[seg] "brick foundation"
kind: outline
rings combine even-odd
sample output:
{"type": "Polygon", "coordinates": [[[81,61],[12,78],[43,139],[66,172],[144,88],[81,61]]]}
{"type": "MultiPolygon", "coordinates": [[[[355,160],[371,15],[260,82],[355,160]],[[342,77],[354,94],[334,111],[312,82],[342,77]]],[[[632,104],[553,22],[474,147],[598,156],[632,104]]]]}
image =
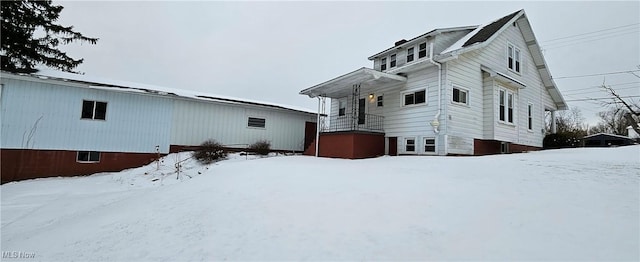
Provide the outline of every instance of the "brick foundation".
{"type": "Polygon", "coordinates": [[[101,152],[100,157],[100,161],[96,163],[81,163],[76,161],[77,157],[77,151],[48,150],[6,149],[0,150],[0,169],[1,183],[28,179],[61,176],[70,176],[85,175],[102,172],[115,172],[130,168],[142,166],[152,162],[156,159],[158,155],[154,153],[133,153],[111,152],[101,152]]]}

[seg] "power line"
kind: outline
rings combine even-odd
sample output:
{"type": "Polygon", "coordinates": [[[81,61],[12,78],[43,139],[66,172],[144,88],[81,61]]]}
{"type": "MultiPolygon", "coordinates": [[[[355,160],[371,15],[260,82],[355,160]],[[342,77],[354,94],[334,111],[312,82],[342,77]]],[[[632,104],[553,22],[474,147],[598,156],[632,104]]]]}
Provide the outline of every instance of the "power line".
{"type": "MultiPolygon", "coordinates": [[[[601,97],[599,98],[587,98],[581,99],[565,100],[565,102],[569,102],[584,101],[595,101],[602,100],[615,99],[615,97],[601,97]]],[[[640,96],[622,96],[619,98],[635,98],[640,97],[640,96]]]]}
{"type": "Polygon", "coordinates": [[[638,70],[623,71],[604,73],[592,74],[586,75],[568,76],[557,77],[553,77],[554,80],[559,79],[575,78],[586,77],[596,76],[609,75],[618,74],[631,73],[635,72],[640,71],[640,69],[638,70]]]}
{"type": "MultiPolygon", "coordinates": [[[[562,92],[562,94],[567,94],[567,93],[575,95],[591,93],[602,92],[607,92],[606,90],[602,89],[597,89],[599,90],[587,91],[573,90],[562,92]]],[[[635,86],[633,87],[619,88],[615,88],[614,91],[618,91],[632,89],[636,89],[640,88],[635,86]]]]}
{"type": "Polygon", "coordinates": [[[544,50],[551,50],[564,47],[570,46],[574,46],[578,44],[590,43],[595,41],[611,39],[611,38],[630,34],[638,32],[634,30],[635,31],[623,32],[613,32],[610,34],[604,34],[596,38],[592,38],[596,36],[594,36],[576,39],[571,40],[563,42],[554,43],[546,45],[540,46],[544,50]]]}
{"type": "Polygon", "coordinates": [[[572,35],[564,37],[557,38],[543,41],[541,41],[541,43],[557,41],[558,40],[570,38],[580,36],[597,33],[600,32],[607,31],[615,29],[633,26],[638,25],[640,25],[640,23],[633,23],[635,24],[630,24],[621,26],[604,29],[596,31],[589,32],[580,34],[572,35]]]}
{"type": "MultiPolygon", "coordinates": [[[[582,88],[573,89],[563,90],[562,93],[569,93],[582,90],[590,90],[594,88],[600,88],[604,85],[597,85],[598,86],[593,86],[582,88]]],[[[604,84],[608,87],[621,86],[633,84],[640,84],[640,82],[636,81],[634,82],[621,83],[611,84],[604,84]]],[[[636,87],[631,87],[627,88],[623,88],[617,89],[616,90],[630,89],[636,87]]]]}

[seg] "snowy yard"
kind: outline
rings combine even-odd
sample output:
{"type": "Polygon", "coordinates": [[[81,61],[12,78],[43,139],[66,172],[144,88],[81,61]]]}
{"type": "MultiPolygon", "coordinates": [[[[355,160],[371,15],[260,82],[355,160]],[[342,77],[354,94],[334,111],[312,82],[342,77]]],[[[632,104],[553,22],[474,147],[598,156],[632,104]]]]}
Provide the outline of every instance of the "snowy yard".
{"type": "Polygon", "coordinates": [[[205,167],[190,161],[185,162],[181,179],[177,180],[172,167],[178,156],[168,155],[158,172],[155,164],[114,174],[99,174],[87,177],[41,179],[1,185],[1,248],[5,256],[18,254],[35,256],[35,260],[54,261],[170,261],[219,260],[502,260],[640,260],[640,145],[618,148],[568,149],[519,154],[478,157],[386,157],[362,160],[325,159],[302,156],[286,156],[247,160],[240,156],[205,167]]]}

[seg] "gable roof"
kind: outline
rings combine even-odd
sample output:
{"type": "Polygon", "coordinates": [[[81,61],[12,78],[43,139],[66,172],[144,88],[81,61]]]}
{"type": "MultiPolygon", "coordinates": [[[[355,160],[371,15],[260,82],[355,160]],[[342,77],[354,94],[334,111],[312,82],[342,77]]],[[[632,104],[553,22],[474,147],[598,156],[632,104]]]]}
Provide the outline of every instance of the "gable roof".
{"type": "Polygon", "coordinates": [[[520,10],[484,25],[480,26],[437,55],[434,59],[439,62],[444,62],[455,58],[461,54],[487,46],[490,43],[511,24],[516,23],[520,29],[528,50],[532,57],[535,67],[540,75],[543,85],[547,90],[556,106],[560,110],[565,110],[569,108],[558,89],[551,75],[538,43],[524,10],[520,10]]]}
{"type": "Polygon", "coordinates": [[[23,80],[35,79],[38,81],[54,81],[70,83],[83,88],[109,90],[107,91],[134,93],[156,95],[168,97],[178,97],[195,100],[223,103],[226,104],[240,104],[257,106],[291,111],[308,114],[316,114],[316,112],[307,109],[273,103],[223,96],[204,93],[186,90],[163,87],[131,82],[107,79],[65,72],[50,70],[42,70],[31,74],[19,74],[2,71],[2,78],[9,78],[23,80]]]}
{"type": "Polygon", "coordinates": [[[523,10],[521,10],[501,18],[483,27],[469,38],[468,40],[463,43],[462,47],[466,47],[476,43],[487,41],[492,36],[502,28],[514,17],[523,10]]]}

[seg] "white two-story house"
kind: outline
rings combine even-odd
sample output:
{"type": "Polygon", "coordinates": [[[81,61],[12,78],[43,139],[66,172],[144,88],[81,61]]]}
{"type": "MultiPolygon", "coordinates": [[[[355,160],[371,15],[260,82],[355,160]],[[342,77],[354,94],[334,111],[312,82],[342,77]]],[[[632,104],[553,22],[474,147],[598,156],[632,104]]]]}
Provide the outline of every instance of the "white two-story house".
{"type": "MultiPolygon", "coordinates": [[[[368,57],[373,63],[373,68],[362,68],[303,90],[299,93],[319,100],[321,114],[325,98],[330,98],[329,118],[321,129],[316,141],[306,152],[330,157],[361,158],[386,154],[393,155],[478,155],[527,151],[541,149],[545,130],[545,111],[549,111],[553,120],[556,112],[568,108],[552,78],[524,10],[520,10],[484,25],[436,29],[411,39],[397,41],[392,47],[368,57]]],[[[552,123],[552,131],[555,127],[555,119],[552,123]]]]}

